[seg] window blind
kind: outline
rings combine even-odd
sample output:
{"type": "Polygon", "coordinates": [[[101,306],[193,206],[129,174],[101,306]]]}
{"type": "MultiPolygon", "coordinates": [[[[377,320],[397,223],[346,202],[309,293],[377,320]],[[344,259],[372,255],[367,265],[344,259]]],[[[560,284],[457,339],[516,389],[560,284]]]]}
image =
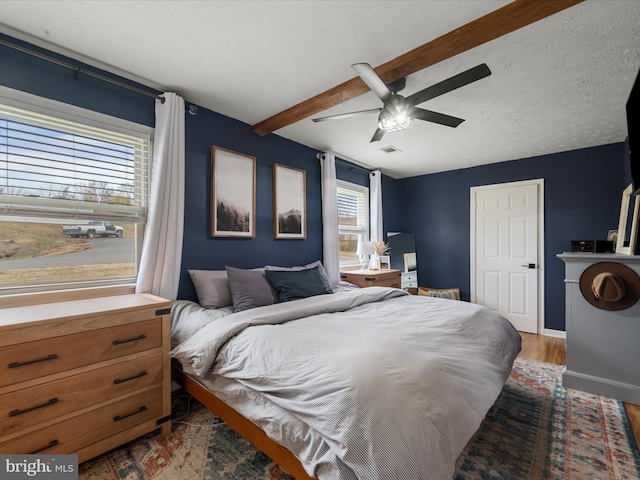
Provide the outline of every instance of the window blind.
{"type": "Polygon", "coordinates": [[[337,187],[337,199],[338,219],[339,233],[345,233],[368,235],[369,224],[368,203],[368,189],[357,185],[340,182],[337,187]]]}
{"type": "Polygon", "coordinates": [[[7,216],[115,220],[124,219],[133,223],[144,223],[147,209],[150,138],[146,135],[135,136],[25,110],[13,106],[0,104],[0,215],[7,216]]]}

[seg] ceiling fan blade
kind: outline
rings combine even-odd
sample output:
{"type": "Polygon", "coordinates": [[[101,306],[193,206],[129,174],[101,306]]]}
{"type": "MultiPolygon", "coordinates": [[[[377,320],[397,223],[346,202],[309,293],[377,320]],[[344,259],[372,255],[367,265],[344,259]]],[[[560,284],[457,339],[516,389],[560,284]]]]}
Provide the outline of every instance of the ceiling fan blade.
{"type": "Polygon", "coordinates": [[[386,132],[385,130],[378,128],[370,141],[370,143],[381,140],[384,135],[386,132]]]}
{"type": "Polygon", "coordinates": [[[369,88],[384,102],[392,95],[391,91],[389,89],[376,73],[370,65],[366,63],[353,64],[352,67],[369,88]]]}
{"type": "Polygon", "coordinates": [[[454,128],[461,124],[465,120],[459,118],[436,112],[415,107],[412,111],[411,115],[414,119],[418,119],[447,126],[454,128]]]}
{"type": "Polygon", "coordinates": [[[407,97],[408,103],[413,106],[418,105],[426,101],[464,86],[491,75],[491,71],[485,63],[477,66],[443,81],[426,88],[407,97]]]}
{"type": "Polygon", "coordinates": [[[311,119],[315,122],[320,122],[324,121],[348,118],[365,114],[374,113],[379,113],[383,108],[374,108],[376,109],[371,109],[360,111],[346,113],[317,118],[311,119]]]}

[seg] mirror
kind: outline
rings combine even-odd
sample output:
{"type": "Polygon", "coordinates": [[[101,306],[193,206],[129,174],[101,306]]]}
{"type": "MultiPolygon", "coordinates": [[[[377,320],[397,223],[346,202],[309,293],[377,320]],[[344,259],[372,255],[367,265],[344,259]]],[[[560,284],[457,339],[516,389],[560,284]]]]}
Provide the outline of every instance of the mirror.
{"type": "Polygon", "coordinates": [[[634,255],[635,253],[638,234],[640,209],[640,198],[631,195],[634,186],[631,183],[623,192],[622,196],[616,248],[615,252],[619,254],[634,255]]]}
{"type": "Polygon", "coordinates": [[[417,263],[416,252],[411,252],[409,253],[404,253],[404,272],[410,272],[417,271],[417,263]]]}
{"type": "Polygon", "coordinates": [[[415,242],[415,233],[391,232],[387,232],[387,242],[390,248],[390,261],[391,269],[396,269],[402,272],[417,271],[416,249],[415,242]]]}

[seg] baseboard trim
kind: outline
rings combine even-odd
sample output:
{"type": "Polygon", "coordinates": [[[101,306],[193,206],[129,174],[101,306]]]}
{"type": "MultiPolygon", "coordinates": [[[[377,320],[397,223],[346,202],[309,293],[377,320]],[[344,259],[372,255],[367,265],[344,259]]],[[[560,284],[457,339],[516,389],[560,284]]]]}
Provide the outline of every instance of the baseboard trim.
{"type": "Polygon", "coordinates": [[[566,331],[555,330],[551,329],[544,329],[543,334],[544,336],[548,336],[553,337],[566,339],[566,331]]]}
{"type": "Polygon", "coordinates": [[[562,377],[562,383],[564,387],[577,389],[583,391],[612,398],[636,405],[640,405],[640,386],[633,385],[577,372],[569,370],[565,367],[562,377]]]}

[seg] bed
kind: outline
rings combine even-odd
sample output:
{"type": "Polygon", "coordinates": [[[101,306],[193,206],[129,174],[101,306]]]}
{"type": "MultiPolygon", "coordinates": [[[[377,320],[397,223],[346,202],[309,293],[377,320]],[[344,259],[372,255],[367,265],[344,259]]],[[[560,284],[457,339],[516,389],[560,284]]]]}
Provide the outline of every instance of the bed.
{"type": "Polygon", "coordinates": [[[191,394],[297,479],[451,479],[456,460],[499,394],[510,373],[515,358],[520,349],[520,336],[506,319],[483,307],[460,301],[411,295],[400,289],[381,287],[358,288],[336,285],[326,292],[281,301],[283,289],[275,288],[274,302],[237,311],[229,306],[208,308],[191,301],[176,301],[172,309],[172,357],[176,366],[175,379],[191,394]]]}

